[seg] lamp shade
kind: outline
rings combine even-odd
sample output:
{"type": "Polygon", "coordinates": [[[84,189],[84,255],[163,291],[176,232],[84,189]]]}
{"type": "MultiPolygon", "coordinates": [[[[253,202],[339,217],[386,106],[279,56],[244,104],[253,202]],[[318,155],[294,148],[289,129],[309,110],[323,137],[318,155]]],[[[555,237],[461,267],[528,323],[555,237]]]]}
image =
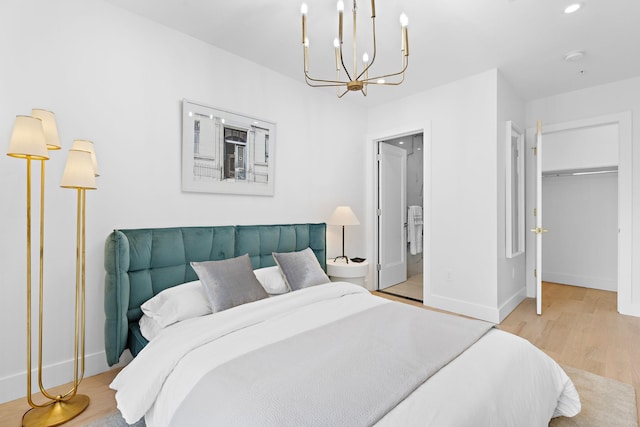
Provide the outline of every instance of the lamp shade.
{"type": "Polygon", "coordinates": [[[45,137],[45,142],[48,150],[59,150],[61,147],[58,132],[57,126],[54,113],[50,111],[42,109],[32,109],[32,116],[38,118],[42,120],[42,125],[45,137]]]}
{"type": "Polygon", "coordinates": [[[69,152],[62,179],[60,186],[64,188],[85,189],[96,189],[95,175],[91,158],[91,153],[88,151],[70,149],[69,152]]]}
{"type": "Polygon", "coordinates": [[[29,158],[37,160],[47,160],[49,159],[43,127],[41,119],[29,116],[16,116],[9,147],[7,151],[8,156],[20,158],[29,158]]]}
{"type": "Polygon", "coordinates": [[[329,219],[328,224],[331,225],[359,225],[360,223],[352,210],[349,206],[338,206],[333,213],[329,219]]]}
{"type": "Polygon", "coordinates": [[[72,149],[76,150],[89,151],[91,154],[92,164],[94,171],[94,176],[99,176],[99,172],[98,167],[97,160],[95,152],[94,145],[92,141],[84,140],[74,140],[73,144],[72,149]]]}

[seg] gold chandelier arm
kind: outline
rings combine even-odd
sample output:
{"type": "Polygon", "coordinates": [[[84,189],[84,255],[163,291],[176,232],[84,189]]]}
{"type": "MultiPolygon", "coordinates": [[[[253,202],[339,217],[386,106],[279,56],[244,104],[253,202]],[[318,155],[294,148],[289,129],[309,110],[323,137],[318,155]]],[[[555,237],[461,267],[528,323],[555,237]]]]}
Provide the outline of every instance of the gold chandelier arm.
{"type": "Polygon", "coordinates": [[[342,86],[346,86],[347,82],[332,80],[317,79],[310,77],[305,71],[305,79],[307,84],[312,87],[327,87],[342,86]],[[312,82],[319,82],[317,83],[310,83],[312,82]]]}
{"type": "MultiPolygon", "coordinates": [[[[310,76],[308,72],[308,44],[303,44],[304,61],[304,65],[303,72],[304,70],[305,81],[309,86],[314,87],[325,87],[342,86],[346,86],[347,82],[339,80],[335,80],[317,79],[310,76]],[[312,82],[318,82],[316,83],[310,83],[312,82]]],[[[340,59],[342,56],[340,52],[340,59]]],[[[341,47],[339,51],[341,52],[341,47]]],[[[339,71],[338,76],[339,78],[339,71]]]]}
{"type": "Polygon", "coordinates": [[[340,94],[338,94],[338,98],[342,98],[343,96],[349,92],[349,91],[347,88],[345,91],[340,94]]]}
{"type": "Polygon", "coordinates": [[[343,70],[345,71],[346,76],[349,80],[353,80],[351,78],[351,76],[344,62],[343,53],[343,48],[342,50],[343,45],[341,41],[339,50],[340,56],[340,61],[342,65],[343,70]]]}
{"type": "Polygon", "coordinates": [[[353,8],[352,12],[353,20],[353,41],[352,45],[353,55],[353,75],[356,76],[358,75],[357,70],[357,0],[353,0],[353,8]]]}
{"type": "MultiPolygon", "coordinates": [[[[363,70],[357,77],[358,81],[364,74],[365,76],[369,69],[373,64],[375,60],[377,52],[376,34],[375,25],[375,11],[372,17],[371,16],[372,22],[372,29],[373,47],[373,51],[371,60],[363,70]]],[[[372,7],[374,7],[374,5],[372,2],[372,7]]],[[[363,94],[366,96],[366,93],[363,94]]],[[[365,81],[367,80],[365,77],[365,81]]]]}
{"type": "Polygon", "coordinates": [[[408,66],[408,56],[404,56],[404,65],[402,70],[396,73],[388,74],[370,78],[366,80],[364,80],[365,84],[388,85],[397,85],[401,84],[404,80],[404,75],[406,70],[408,66]],[[384,82],[382,83],[378,81],[381,79],[398,76],[400,75],[402,76],[401,80],[397,82],[384,82]]]}

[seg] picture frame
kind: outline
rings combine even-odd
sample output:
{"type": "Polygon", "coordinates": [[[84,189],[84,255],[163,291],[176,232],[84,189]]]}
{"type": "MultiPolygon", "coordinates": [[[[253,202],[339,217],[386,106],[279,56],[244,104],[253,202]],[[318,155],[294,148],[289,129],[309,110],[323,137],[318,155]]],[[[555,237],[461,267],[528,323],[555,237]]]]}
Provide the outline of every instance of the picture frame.
{"type": "Polygon", "coordinates": [[[273,122],[221,109],[190,100],[184,99],[182,105],[182,191],[227,194],[273,196],[275,188],[274,182],[275,168],[275,146],[276,124],[273,122]]]}

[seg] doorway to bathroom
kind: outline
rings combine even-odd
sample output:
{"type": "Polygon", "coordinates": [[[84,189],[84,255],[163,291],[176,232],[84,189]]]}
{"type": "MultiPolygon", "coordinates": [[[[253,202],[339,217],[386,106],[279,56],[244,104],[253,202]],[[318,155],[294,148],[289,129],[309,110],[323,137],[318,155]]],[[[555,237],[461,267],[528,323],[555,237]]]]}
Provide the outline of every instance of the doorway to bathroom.
{"type": "Polygon", "coordinates": [[[378,141],[376,162],[377,168],[377,230],[378,238],[377,289],[382,292],[421,302],[423,301],[423,246],[424,158],[423,153],[424,145],[423,132],[394,138],[378,141]]]}

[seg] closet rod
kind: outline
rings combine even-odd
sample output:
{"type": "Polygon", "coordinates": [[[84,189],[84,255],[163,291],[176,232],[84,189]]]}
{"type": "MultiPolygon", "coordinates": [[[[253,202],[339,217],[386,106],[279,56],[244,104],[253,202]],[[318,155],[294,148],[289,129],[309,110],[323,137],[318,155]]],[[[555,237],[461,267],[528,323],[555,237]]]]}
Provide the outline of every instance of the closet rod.
{"type": "Polygon", "coordinates": [[[574,172],[569,172],[547,173],[543,173],[542,176],[543,178],[550,177],[579,176],[594,175],[598,175],[614,173],[618,173],[618,169],[613,169],[611,170],[590,171],[574,172]]]}

